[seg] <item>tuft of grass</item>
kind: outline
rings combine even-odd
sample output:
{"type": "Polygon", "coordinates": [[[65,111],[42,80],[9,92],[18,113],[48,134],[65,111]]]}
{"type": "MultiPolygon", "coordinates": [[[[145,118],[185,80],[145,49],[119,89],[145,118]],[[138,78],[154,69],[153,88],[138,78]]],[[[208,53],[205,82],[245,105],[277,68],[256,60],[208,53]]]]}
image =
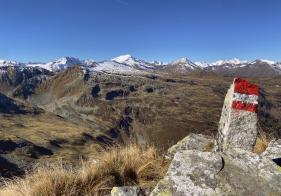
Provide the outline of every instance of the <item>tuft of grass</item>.
{"type": "Polygon", "coordinates": [[[204,146],[204,150],[207,152],[211,152],[214,148],[214,142],[210,142],[208,143],[204,146]]]}
{"type": "Polygon", "coordinates": [[[101,153],[99,158],[95,160],[82,161],[81,165],[77,168],[70,167],[66,167],[61,164],[56,164],[49,166],[40,167],[28,174],[23,178],[17,178],[3,183],[6,184],[0,188],[0,195],[11,196],[55,196],[66,195],[70,196],[91,195],[105,195],[110,193],[113,186],[125,186],[138,185],[144,187],[154,187],[158,181],[162,179],[166,172],[169,164],[157,151],[154,147],[143,147],[131,144],[131,145],[124,147],[115,147],[105,152],[101,153]]]}
{"type": "Polygon", "coordinates": [[[256,141],[256,144],[255,144],[253,152],[259,155],[263,152],[265,151],[268,146],[269,142],[270,144],[270,139],[265,135],[263,134],[259,136],[256,141]]]}

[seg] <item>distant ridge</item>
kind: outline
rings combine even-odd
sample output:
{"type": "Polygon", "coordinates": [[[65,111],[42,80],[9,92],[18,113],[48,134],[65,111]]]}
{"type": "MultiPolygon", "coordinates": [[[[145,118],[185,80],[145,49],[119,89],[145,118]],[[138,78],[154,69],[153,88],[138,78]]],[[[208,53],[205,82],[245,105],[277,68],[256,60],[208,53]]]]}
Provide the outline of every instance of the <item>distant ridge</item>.
{"type": "Polygon", "coordinates": [[[80,60],[79,58],[71,57],[64,57],[45,63],[24,63],[8,60],[0,60],[0,67],[23,67],[21,68],[30,67],[36,67],[45,69],[52,72],[57,72],[77,65],[86,70],[97,72],[117,73],[128,74],[147,74],[147,72],[152,72],[180,74],[188,74],[195,71],[201,71],[214,72],[220,75],[227,76],[254,77],[269,77],[276,76],[281,74],[281,63],[269,60],[262,59],[258,59],[254,61],[240,60],[236,58],[229,60],[219,60],[212,63],[202,62],[194,62],[185,57],[177,59],[169,63],[164,63],[161,61],[156,61],[149,62],[145,60],[136,58],[129,54],[126,54],[113,58],[114,59],[97,62],[93,60],[80,60]]]}

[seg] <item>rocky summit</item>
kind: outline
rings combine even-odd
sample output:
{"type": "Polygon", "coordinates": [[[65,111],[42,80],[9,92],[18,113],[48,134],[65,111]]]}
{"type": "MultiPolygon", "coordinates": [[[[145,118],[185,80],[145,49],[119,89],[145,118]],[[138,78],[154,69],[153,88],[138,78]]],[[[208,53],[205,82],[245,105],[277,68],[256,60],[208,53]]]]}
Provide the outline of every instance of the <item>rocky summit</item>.
{"type": "MultiPolygon", "coordinates": [[[[227,161],[235,163],[229,155],[234,152],[249,158],[260,157],[264,160],[271,159],[275,165],[280,163],[280,155],[281,119],[280,88],[281,77],[277,76],[273,78],[248,78],[249,81],[239,78],[226,77],[211,71],[201,70],[193,63],[187,59],[183,58],[168,64],[140,60],[129,55],[103,62],[83,61],[71,58],[63,58],[47,65],[57,69],[46,69],[45,64],[34,64],[30,65],[5,61],[0,68],[0,158],[1,165],[0,174],[5,180],[0,181],[3,186],[8,178],[31,176],[30,172],[35,168],[57,162],[61,160],[68,169],[70,164],[76,168],[80,167],[80,160],[95,160],[90,163],[96,162],[100,157],[113,149],[126,146],[131,143],[137,143],[140,149],[144,146],[154,145],[159,156],[147,156],[156,158],[157,162],[142,158],[134,173],[125,171],[122,165],[107,175],[112,175],[118,171],[124,171],[126,177],[121,177],[121,184],[119,174],[114,176],[118,178],[109,182],[116,182],[106,189],[108,194],[113,186],[119,186],[114,189],[114,194],[143,194],[147,195],[161,190],[164,185],[174,185],[169,189],[164,189],[172,194],[180,194],[188,188],[179,184],[193,183],[191,193],[199,186],[192,175],[199,170],[193,167],[196,162],[202,161],[202,166],[206,167],[215,164],[208,172],[215,175],[210,180],[215,180],[201,187],[198,195],[210,190],[216,193],[224,192],[227,186],[223,186],[223,180],[218,180],[216,172],[227,175],[220,167],[227,161]],[[142,174],[144,168],[150,172],[152,165],[156,174],[151,177],[135,177],[142,174]],[[181,174],[174,169],[187,167],[193,170],[181,174]],[[186,72],[175,73],[171,68],[184,68],[186,72]],[[180,193],[174,192],[175,187],[180,186],[180,193]],[[176,174],[182,176],[180,181],[174,175],[176,174]],[[143,183],[143,179],[148,180],[150,185],[143,183]],[[191,176],[188,181],[184,176],[191,176]],[[252,156],[249,152],[256,152],[252,156]],[[147,185],[143,187],[137,185],[147,185]],[[155,187],[158,182],[159,186],[155,187]]],[[[201,182],[205,181],[204,173],[199,173],[201,182]]],[[[231,167],[243,168],[243,160],[239,164],[231,167]]],[[[260,163],[256,162],[252,167],[259,167],[260,163]]],[[[238,60],[231,63],[238,64],[238,60]]]]}
{"type": "MultiPolygon", "coordinates": [[[[140,194],[136,192],[136,188],[132,188],[131,192],[124,193],[124,189],[116,188],[112,191],[112,195],[148,195],[152,196],[173,195],[177,196],[194,195],[198,196],[205,195],[215,195],[219,196],[230,195],[281,195],[281,189],[280,185],[281,179],[281,155],[280,140],[272,141],[264,152],[259,155],[253,152],[253,148],[256,143],[258,135],[258,117],[257,113],[259,89],[257,85],[240,78],[235,78],[228,91],[223,106],[217,136],[214,138],[199,134],[191,134],[173,146],[168,151],[167,158],[171,159],[171,163],[165,176],[157,185],[150,194],[143,192],[140,194]]],[[[130,189],[127,186],[126,190],[130,189]]]]}

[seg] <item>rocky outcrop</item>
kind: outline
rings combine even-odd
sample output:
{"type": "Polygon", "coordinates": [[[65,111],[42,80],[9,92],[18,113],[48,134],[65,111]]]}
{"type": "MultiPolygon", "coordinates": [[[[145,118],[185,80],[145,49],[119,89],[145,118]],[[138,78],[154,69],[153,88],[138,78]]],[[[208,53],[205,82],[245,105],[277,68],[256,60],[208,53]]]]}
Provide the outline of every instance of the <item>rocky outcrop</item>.
{"type": "Polygon", "coordinates": [[[236,148],[234,149],[229,149],[223,153],[211,152],[202,152],[194,150],[188,150],[181,152],[177,152],[173,160],[165,178],[161,180],[151,194],[151,196],[162,195],[174,195],[178,196],[191,195],[270,195],[280,195],[281,191],[280,183],[281,181],[281,168],[269,159],[257,155],[251,152],[236,148]]]}
{"type": "Polygon", "coordinates": [[[211,151],[209,150],[212,150],[213,144],[213,142],[212,137],[206,135],[198,134],[194,134],[192,133],[186,137],[170,148],[169,148],[166,156],[168,159],[172,159],[176,152],[188,150],[211,151]]]}
{"type": "Polygon", "coordinates": [[[257,136],[257,117],[256,113],[257,105],[258,87],[244,80],[236,78],[228,92],[225,100],[220,121],[218,133],[215,143],[215,148],[213,152],[206,152],[206,143],[212,143],[209,138],[205,138],[200,135],[191,134],[174,146],[169,149],[169,154],[175,154],[167,173],[164,179],[160,181],[150,195],[152,196],[161,195],[173,195],[177,196],[192,195],[253,195],[281,195],[281,168],[278,164],[278,157],[281,157],[280,140],[271,143],[266,151],[260,156],[251,152],[257,136]]]}
{"type": "Polygon", "coordinates": [[[242,149],[236,148],[234,149],[230,149],[221,154],[223,158],[224,162],[224,167],[221,171],[216,177],[219,184],[217,191],[218,195],[276,195],[276,196],[281,194],[281,189],[280,185],[281,179],[281,168],[271,160],[248,151],[242,149]]]}
{"type": "Polygon", "coordinates": [[[171,164],[166,175],[158,184],[151,193],[150,196],[160,196],[164,195],[175,196],[186,196],[190,195],[199,196],[215,196],[258,195],[262,196],[273,195],[281,195],[281,168],[278,161],[281,160],[281,140],[270,143],[269,147],[261,156],[251,152],[257,136],[257,113],[256,115],[257,105],[258,87],[245,80],[236,78],[227,94],[224,104],[217,137],[214,141],[210,137],[201,135],[191,134],[169,149],[167,157],[172,159],[171,164]],[[213,141],[215,144],[215,149],[210,148],[213,141]]]}
{"type": "Polygon", "coordinates": [[[223,166],[221,156],[212,152],[202,152],[194,150],[188,150],[184,151],[180,151],[176,153],[174,158],[169,168],[166,176],[158,185],[153,191],[150,195],[152,196],[163,195],[215,195],[215,190],[217,183],[215,180],[215,175],[220,171],[223,166]]]}

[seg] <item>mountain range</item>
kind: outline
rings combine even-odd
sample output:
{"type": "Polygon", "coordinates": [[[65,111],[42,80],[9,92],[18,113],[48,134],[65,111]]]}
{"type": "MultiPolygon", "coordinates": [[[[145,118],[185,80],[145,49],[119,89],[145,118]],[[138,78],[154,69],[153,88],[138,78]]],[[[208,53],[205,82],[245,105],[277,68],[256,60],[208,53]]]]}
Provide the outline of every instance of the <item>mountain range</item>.
{"type": "Polygon", "coordinates": [[[84,157],[96,156],[102,149],[106,149],[110,146],[135,142],[142,144],[152,144],[162,149],[166,149],[190,133],[200,133],[212,135],[216,132],[224,97],[233,76],[256,77],[251,79],[260,86],[259,115],[261,129],[265,132],[281,136],[281,108],[280,95],[281,73],[280,64],[266,60],[258,60],[250,62],[236,59],[227,61],[218,61],[214,63],[205,63],[193,62],[186,58],[182,58],[168,63],[156,61],[150,62],[127,55],[123,55],[112,59],[99,62],[91,60],[86,61],[71,57],[65,57],[46,63],[21,63],[13,61],[0,60],[0,163],[2,163],[0,170],[0,176],[10,177],[21,174],[35,164],[42,162],[55,160],[59,158],[74,163],[84,157]]]}
{"type": "Polygon", "coordinates": [[[219,60],[213,63],[199,62],[193,62],[187,58],[181,58],[168,63],[166,63],[159,61],[154,61],[150,62],[136,58],[130,55],[123,55],[112,59],[98,62],[91,60],[82,60],[72,57],[63,57],[47,63],[33,63],[35,62],[24,63],[6,60],[0,60],[0,68],[3,73],[3,67],[18,67],[22,69],[31,67],[44,69],[53,72],[57,72],[73,66],[78,65],[86,71],[93,72],[120,73],[118,74],[148,74],[152,72],[180,74],[188,74],[192,72],[213,72],[225,76],[257,77],[273,77],[281,74],[281,63],[267,60],[258,59],[254,61],[240,61],[239,59],[225,60],[219,60]]]}

